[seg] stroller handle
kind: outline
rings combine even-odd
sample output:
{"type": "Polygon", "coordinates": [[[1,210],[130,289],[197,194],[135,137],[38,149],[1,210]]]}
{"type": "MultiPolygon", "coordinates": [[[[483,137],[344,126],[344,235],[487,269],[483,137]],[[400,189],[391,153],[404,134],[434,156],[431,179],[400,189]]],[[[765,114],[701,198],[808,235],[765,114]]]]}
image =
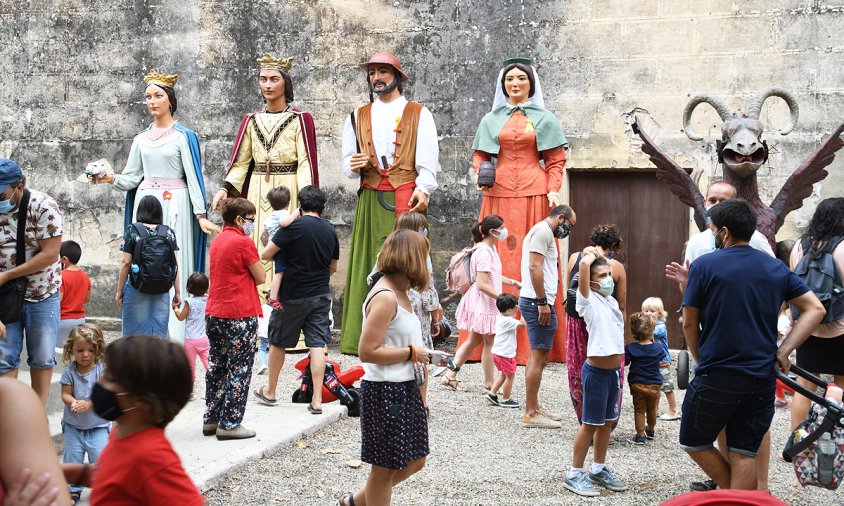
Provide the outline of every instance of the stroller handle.
{"type": "MultiPolygon", "coordinates": [[[[832,403],[822,396],[802,385],[784,373],[777,363],[775,367],[777,378],[782,382],[792,388],[795,392],[800,394],[836,413],[840,419],[844,417],[844,411],[838,406],[832,403]]],[[[827,382],[796,365],[792,364],[791,371],[817,385],[826,388],[827,382]]]]}

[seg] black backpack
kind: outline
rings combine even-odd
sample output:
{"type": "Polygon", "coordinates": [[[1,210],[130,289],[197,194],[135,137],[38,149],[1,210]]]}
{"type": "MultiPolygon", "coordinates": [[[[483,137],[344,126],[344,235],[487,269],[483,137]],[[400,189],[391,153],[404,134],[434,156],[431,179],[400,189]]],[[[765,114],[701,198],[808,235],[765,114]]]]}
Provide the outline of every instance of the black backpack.
{"type": "Polygon", "coordinates": [[[138,231],[139,237],[135,245],[132,260],[132,266],[129,277],[131,285],[141,293],[152,294],[160,294],[168,292],[172,287],[175,280],[178,268],[175,255],[175,246],[166,234],[170,227],[160,224],[156,226],[155,234],[151,235],[147,227],[136,222],[133,227],[138,231]]]}
{"type": "MultiPolygon", "coordinates": [[[[844,237],[835,237],[829,240],[822,251],[816,253],[812,251],[811,243],[808,237],[804,237],[801,241],[803,256],[794,271],[815,294],[826,310],[826,314],[821,323],[827,323],[844,318],[844,288],[833,258],[834,249],[843,241],[844,237]]],[[[792,306],[792,313],[795,320],[799,315],[799,311],[792,306]]]]}
{"type": "Polygon", "coordinates": [[[579,265],[583,255],[581,251],[578,256],[576,263],[570,274],[570,284],[567,293],[565,308],[566,314],[571,317],[580,318],[580,316],[576,309],[576,295],[579,284],[579,265]]]}

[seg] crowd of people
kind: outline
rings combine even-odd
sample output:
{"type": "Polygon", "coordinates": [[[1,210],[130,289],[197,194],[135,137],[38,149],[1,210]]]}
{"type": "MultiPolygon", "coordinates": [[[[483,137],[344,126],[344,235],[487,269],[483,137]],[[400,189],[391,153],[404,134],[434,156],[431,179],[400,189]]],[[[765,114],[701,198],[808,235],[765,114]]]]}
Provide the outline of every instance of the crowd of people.
{"type": "MultiPolygon", "coordinates": [[[[123,337],[106,345],[101,329],[85,321],[84,305],[91,300],[91,282],[80,265],[80,244],[63,240],[63,217],[53,198],[27,186],[22,169],[12,160],[0,159],[0,215],[6,216],[0,250],[0,402],[11,409],[0,410],[0,497],[4,504],[67,504],[78,501],[82,487],[92,487],[91,504],[109,504],[117,497],[143,503],[204,504],[163,431],[192,397],[197,358],[206,370],[202,434],[223,441],[255,437],[243,422],[250,392],[264,406],[278,406],[277,387],[287,351],[305,341],[313,385],[322,385],[332,324],[331,276],[338,270],[340,243],[332,224],[322,218],[328,199],[320,187],[312,116],[292,107],[291,59],[260,58],[259,85],[267,107],[243,118],[225,177],[209,208],[222,216],[222,227],[209,219],[198,137],[175,121],[177,76],[150,71],[145,77],[145,99],[153,124],[134,139],[126,166],[118,175],[102,160],[85,169],[92,181],[127,193],[115,302],[121,307],[123,337]],[[57,344],[63,344],[64,463],[60,468],[42,426],[57,344]],[[14,381],[25,344],[32,381],[31,392],[14,381]],[[250,389],[255,372],[268,375],[267,386],[250,389]],[[25,441],[33,450],[25,455],[5,449],[25,441]]],[[[563,272],[559,244],[578,223],[575,210],[559,201],[567,142],[558,121],[544,106],[538,75],[527,58],[505,61],[496,82],[493,109],[483,118],[473,143],[473,171],[482,202],[465,265],[471,284],[457,307],[456,324],[461,334],[453,359],[431,372],[445,390],[464,391],[458,368],[480,358],[485,401],[494,406],[522,410],[521,427],[559,429],[565,417],[540,403],[543,372],[548,362],[566,355],[572,406],[579,425],[563,487],[580,496],[600,496],[599,487],[622,493],[629,485],[607,465],[606,454],[621,412],[625,372],[634,407],[635,432],[627,441],[640,447],[656,437],[656,421],[680,420],[680,445],[709,477],[692,488],[765,489],[775,395],[774,364],[788,372],[791,352],[797,349],[797,363],[813,372],[831,374],[843,386],[844,315],[836,301],[828,309],[756,230],[757,214],[726,182],[713,183],[707,190],[708,228],[688,241],[685,261],[665,267],[684,293],[682,330],[697,371],[679,409],[662,300],[653,295],[632,314],[627,305],[627,271],[615,256],[624,246],[619,229],[610,223],[593,228],[588,246],[571,255],[563,272]],[[786,305],[795,309],[778,344],[777,323],[786,305]],[[518,364],[526,364],[524,385],[514,384],[518,364]],[[497,161],[493,183],[489,183],[491,160],[497,161]],[[658,415],[663,392],[668,408],[658,415]],[[625,343],[626,327],[636,342],[625,343]]],[[[360,385],[361,460],[372,465],[366,484],[340,499],[340,506],[389,504],[394,487],[424,467],[429,451],[427,395],[436,336],[448,327],[434,282],[426,206],[437,187],[438,149],[434,118],[426,107],[401,96],[408,75],[395,56],[379,52],[364,64],[372,101],[350,113],[343,130],[342,170],[360,183],[342,311],[341,351],[358,354],[365,372],[360,385]]],[[[790,255],[792,269],[806,256],[829,252],[844,279],[844,198],[822,201],[805,236],[790,255]]],[[[795,426],[808,411],[808,401],[796,395],[792,407],[795,426]]],[[[314,388],[306,410],[322,415],[322,389],[314,388]]]]}

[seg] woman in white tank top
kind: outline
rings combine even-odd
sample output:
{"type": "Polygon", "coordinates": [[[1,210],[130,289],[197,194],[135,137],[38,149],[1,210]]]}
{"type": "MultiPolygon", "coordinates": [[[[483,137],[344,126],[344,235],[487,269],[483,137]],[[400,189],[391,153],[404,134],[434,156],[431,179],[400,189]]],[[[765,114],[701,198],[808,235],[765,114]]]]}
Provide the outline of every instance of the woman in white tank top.
{"type": "Polygon", "coordinates": [[[339,504],[346,506],[363,503],[374,505],[390,503],[393,484],[402,481],[422,468],[429,452],[427,417],[419,388],[415,380],[414,364],[429,364],[429,351],[423,347],[419,318],[413,313],[407,291],[411,289],[421,290],[426,288],[429,278],[426,262],[430,247],[428,240],[418,232],[410,230],[396,230],[388,236],[379,254],[376,267],[383,276],[374,286],[365,300],[363,326],[358,350],[365,372],[361,382],[361,405],[360,412],[362,443],[361,460],[372,465],[369,479],[364,487],[342,499],[339,504]]]}

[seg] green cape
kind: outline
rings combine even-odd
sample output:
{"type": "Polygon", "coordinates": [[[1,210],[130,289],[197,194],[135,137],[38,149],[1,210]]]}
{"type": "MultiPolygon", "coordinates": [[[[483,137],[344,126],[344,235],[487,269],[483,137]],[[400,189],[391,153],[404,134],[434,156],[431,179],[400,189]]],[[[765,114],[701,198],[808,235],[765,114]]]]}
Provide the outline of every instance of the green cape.
{"type": "Polygon", "coordinates": [[[529,102],[515,106],[502,106],[486,114],[480,124],[473,142],[472,149],[482,151],[496,156],[500,149],[498,137],[502,129],[515,110],[519,109],[532,121],[536,132],[537,147],[540,152],[549,149],[560,147],[568,147],[568,142],[556,117],[547,110],[529,102]]]}

